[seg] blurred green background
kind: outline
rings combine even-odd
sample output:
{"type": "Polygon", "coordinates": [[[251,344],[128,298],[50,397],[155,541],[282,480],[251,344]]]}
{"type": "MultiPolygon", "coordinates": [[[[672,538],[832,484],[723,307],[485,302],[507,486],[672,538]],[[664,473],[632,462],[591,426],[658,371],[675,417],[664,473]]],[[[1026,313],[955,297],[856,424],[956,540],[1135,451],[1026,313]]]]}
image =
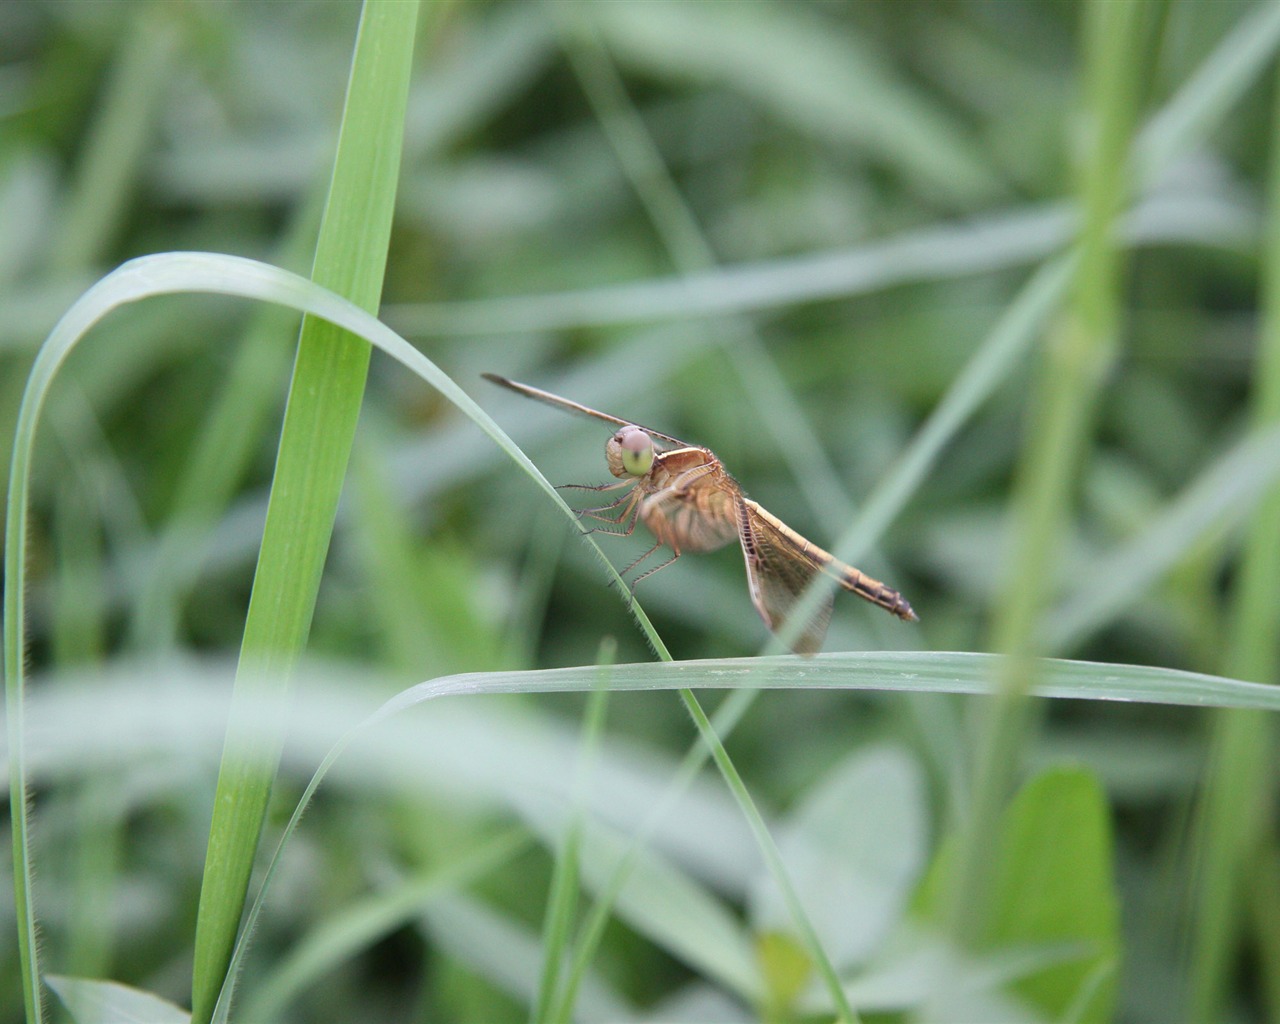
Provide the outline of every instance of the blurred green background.
{"type": "MultiPolygon", "coordinates": [[[[478,377],[495,371],[712,448],[753,498],[820,545],[834,544],[947,396],[974,399],[920,484],[855,539],[857,565],[906,594],[923,620],[911,627],[849,597],[839,600],[826,650],[985,651],[1001,599],[1010,501],[1049,302],[1014,324],[1034,274],[1069,247],[1081,141],[1082,5],[1059,2],[674,3],[428,3],[421,16],[382,317],[476,397],[554,483],[603,483],[605,429],[506,394],[478,377]],[[963,375],[973,360],[1006,353],[989,395],[963,375]]],[[[1230,461],[1249,423],[1271,143],[1276,22],[1265,3],[1149,4],[1130,207],[1124,196],[1121,340],[1103,375],[1041,636],[1051,655],[1222,673],[1241,527],[1254,505],[1264,459],[1230,461]]],[[[73,300],[117,263],[144,253],[212,249],[308,272],[361,9],[354,3],[24,3],[0,4],[0,433],[7,447],[34,351],[73,300]]],[[[175,677],[225,663],[238,651],[297,332],[293,313],[210,296],[177,296],[113,313],[72,356],[55,386],[37,453],[30,596],[33,669],[55,676],[110,664],[141,665],[115,702],[124,724],[175,677]]],[[[286,858],[242,980],[245,1005],[286,1020],[519,1020],[529,1015],[541,913],[571,781],[580,697],[474,698],[416,713],[400,776],[391,753],[323,790],[286,858]],[[404,901],[365,932],[350,918],[382,898],[404,901]],[[306,941],[328,951],[321,970],[288,975],[306,941]],[[412,888],[473,860],[479,877],[412,888]]],[[[452,673],[593,664],[607,636],[627,663],[652,656],[597,563],[525,477],[469,422],[396,364],[377,355],[311,636],[313,661],[341,671],[343,696],[297,684],[320,721],[281,775],[269,829],[287,814],[334,728],[412,682],[452,673]]],[[[1051,766],[1080,766],[1041,783],[1105,793],[1120,949],[1102,1004],[1058,1002],[1023,983],[1073,953],[996,966],[973,1004],[874,991],[862,1007],[869,1020],[1183,1019],[1206,970],[1226,987],[1207,1003],[1225,1020],[1271,1020],[1280,1010],[1274,845],[1257,857],[1256,904],[1215,974],[1196,954],[1196,789],[1210,751],[1211,712],[1069,701],[1045,708],[1021,778],[1051,766]]],[[[47,971],[117,979],[187,1004],[193,924],[217,758],[217,704],[190,758],[117,724],[111,732],[66,700],[36,778],[40,901],[47,971]]],[[[889,973],[927,915],[921,882],[965,806],[965,705],[956,697],[764,693],[731,737],[732,758],[784,832],[810,815],[882,836],[899,869],[872,890],[849,969],[889,973]]],[[[656,846],[756,944],[769,996],[755,999],[679,914],[697,903],[668,880],[617,911],[578,1009],[583,1019],[803,1019],[813,1008],[789,996],[755,851],[716,777],[705,778],[656,846]]],[[[644,583],[638,596],[677,659],[752,655],[766,642],[735,549],[682,560],[644,583]]],[[[592,787],[611,828],[626,832],[654,804],[695,735],[682,706],[666,693],[615,697],[592,787]]],[[[0,1017],[21,1015],[14,938],[4,934],[0,1017]]],[[[619,567],[648,546],[640,536],[604,545],[619,567]]],[[[1066,879],[1027,879],[1030,895],[1066,879]]]]}

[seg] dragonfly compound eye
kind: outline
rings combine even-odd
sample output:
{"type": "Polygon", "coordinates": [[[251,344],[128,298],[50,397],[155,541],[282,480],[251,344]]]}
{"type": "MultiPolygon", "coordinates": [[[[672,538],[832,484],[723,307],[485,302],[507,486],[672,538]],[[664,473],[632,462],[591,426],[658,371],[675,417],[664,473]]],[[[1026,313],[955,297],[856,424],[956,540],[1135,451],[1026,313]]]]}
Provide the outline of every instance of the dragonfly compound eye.
{"type": "Polygon", "coordinates": [[[643,477],[650,471],[654,460],[654,448],[652,440],[648,433],[641,428],[634,426],[622,427],[614,436],[613,442],[617,444],[622,468],[627,476],[643,477]]]}

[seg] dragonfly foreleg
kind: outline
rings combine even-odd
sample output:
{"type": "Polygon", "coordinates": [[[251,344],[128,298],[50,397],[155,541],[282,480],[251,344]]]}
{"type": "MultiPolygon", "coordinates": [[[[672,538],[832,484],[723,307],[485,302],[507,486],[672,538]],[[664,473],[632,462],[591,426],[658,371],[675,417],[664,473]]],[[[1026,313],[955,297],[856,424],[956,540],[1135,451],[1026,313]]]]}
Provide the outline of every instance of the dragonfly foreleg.
{"type": "Polygon", "coordinates": [[[630,507],[629,502],[634,501],[634,494],[624,494],[616,500],[601,506],[574,510],[580,515],[585,515],[611,522],[619,523],[625,518],[630,507]],[[614,516],[602,515],[620,506],[624,506],[621,512],[614,516]]]}
{"type": "Polygon", "coordinates": [[[629,485],[634,486],[635,481],[632,479],[624,479],[613,482],[599,485],[569,484],[556,485],[556,489],[571,489],[601,492],[616,490],[629,485]]]}
{"type": "MultiPolygon", "coordinates": [[[[604,516],[599,514],[619,507],[634,499],[634,493],[628,491],[613,501],[601,506],[574,510],[580,516],[585,515],[616,524],[622,523],[628,513],[630,507],[624,508],[617,517],[604,516]]],[[[566,484],[557,485],[557,489],[572,489],[599,492],[611,491],[626,486],[634,487],[634,480],[622,480],[614,483],[599,485],[566,484]]]]}
{"type": "Polygon", "coordinates": [[[579,516],[585,515],[620,529],[612,529],[607,526],[591,527],[587,533],[600,533],[616,536],[628,537],[632,535],[639,519],[640,494],[633,492],[618,501],[598,509],[579,510],[579,516]],[[626,503],[617,516],[602,514],[622,503],[625,499],[626,503]]]}
{"type": "MultiPolygon", "coordinates": [[[[619,536],[630,536],[634,531],[638,518],[640,493],[634,488],[634,481],[620,481],[624,485],[630,485],[632,489],[626,492],[613,501],[601,506],[574,510],[580,519],[585,516],[609,524],[608,526],[587,528],[586,533],[602,533],[619,536]],[[619,509],[616,515],[607,514],[613,509],[619,509]],[[608,527],[622,527],[617,529],[612,529],[608,527]]],[[[594,491],[616,490],[617,484],[596,486],[588,485],[559,485],[560,487],[594,491]]]]}

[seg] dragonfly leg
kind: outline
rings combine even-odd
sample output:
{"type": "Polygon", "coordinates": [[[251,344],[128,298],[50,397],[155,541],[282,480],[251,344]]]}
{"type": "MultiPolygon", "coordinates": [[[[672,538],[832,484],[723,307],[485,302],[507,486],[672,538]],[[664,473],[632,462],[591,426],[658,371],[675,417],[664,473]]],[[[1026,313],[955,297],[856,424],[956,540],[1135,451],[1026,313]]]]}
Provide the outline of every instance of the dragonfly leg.
{"type": "MultiPolygon", "coordinates": [[[[630,537],[634,532],[637,520],[634,515],[624,529],[612,529],[604,526],[588,528],[585,532],[588,534],[603,534],[608,536],[621,537],[630,537]]],[[[621,525],[625,520],[618,520],[616,524],[621,525]]],[[[605,520],[608,522],[615,522],[612,520],[605,520]]]]}
{"type": "Polygon", "coordinates": [[[673,492],[680,493],[687,491],[689,484],[717,469],[717,465],[707,464],[693,467],[682,472],[669,484],[667,489],[673,492]]]}
{"type": "MultiPolygon", "coordinates": [[[[663,546],[663,542],[659,541],[618,572],[618,578],[624,581],[626,576],[663,546]]],[[[639,582],[661,569],[669,565],[679,557],[678,550],[668,559],[657,566],[642,573],[628,584],[628,590],[633,595],[639,582]]],[[[612,579],[609,585],[614,585],[617,581],[612,579]]]]}
{"type": "Polygon", "coordinates": [[[604,522],[609,526],[592,526],[588,534],[608,534],[612,536],[630,536],[635,533],[636,523],[640,517],[640,491],[633,488],[619,498],[597,508],[582,508],[576,509],[580,521],[583,515],[604,522]],[[616,516],[608,515],[609,510],[622,506],[616,516]]]}
{"type": "Polygon", "coordinates": [[[589,533],[601,533],[613,536],[630,537],[633,533],[639,518],[639,495],[635,491],[626,496],[627,502],[616,517],[601,513],[622,502],[617,502],[598,510],[580,510],[579,516],[585,515],[610,525],[593,527],[585,531],[589,533]]]}
{"type": "MultiPolygon", "coordinates": [[[[635,490],[629,490],[613,501],[600,506],[574,510],[579,517],[586,516],[620,526],[630,513],[632,507],[629,503],[635,501],[635,490]],[[601,515],[620,506],[625,506],[617,516],[601,515]]],[[[634,489],[634,482],[629,479],[610,484],[598,485],[586,485],[572,484],[558,485],[556,489],[571,489],[601,492],[616,490],[621,486],[629,486],[634,489]]],[[[634,525],[622,535],[631,535],[634,525]]],[[[600,532],[616,532],[608,530],[600,530],[600,532]]]]}
{"type": "MultiPolygon", "coordinates": [[[[680,551],[673,549],[671,556],[667,560],[635,577],[630,586],[633,593],[636,587],[640,582],[673,563],[680,557],[680,551]]],[[[661,541],[630,565],[623,573],[629,571],[662,546],[661,541]]]]}
{"type": "Polygon", "coordinates": [[[574,510],[580,515],[587,515],[594,518],[616,523],[620,523],[626,516],[629,510],[627,503],[633,499],[633,495],[626,494],[614,501],[601,506],[574,510]],[[601,515],[617,508],[620,506],[626,506],[618,515],[614,516],[601,515]]]}
{"type": "Polygon", "coordinates": [[[602,534],[619,537],[630,537],[634,532],[638,517],[631,515],[629,521],[626,515],[615,520],[607,517],[594,516],[590,517],[621,528],[613,529],[608,526],[597,526],[586,529],[586,534],[602,534]]]}
{"type": "MultiPolygon", "coordinates": [[[[620,570],[619,575],[624,577],[647,559],[662,546],[662,542],[659,541],[636,558],[629,564],[624,569],[620,570]]],[[[634,590],[634,583],[631,585],[634,590]]]]}
{"type": "Polygon", "coordinates": [[[634,481],[629,479],[624,479],[612,483],[597,485],[569,484],[556,485],[556,489],[569,489],[590,491],[597,492],[604,492],[618,489],[629,485],[634,486],[634,481]]]}

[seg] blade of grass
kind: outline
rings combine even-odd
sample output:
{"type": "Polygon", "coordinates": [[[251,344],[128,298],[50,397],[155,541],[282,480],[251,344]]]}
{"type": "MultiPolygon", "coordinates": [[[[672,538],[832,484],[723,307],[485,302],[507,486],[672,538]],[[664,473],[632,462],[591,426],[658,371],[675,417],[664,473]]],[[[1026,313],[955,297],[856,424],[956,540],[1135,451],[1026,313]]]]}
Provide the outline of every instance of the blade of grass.
{"type": "MultiPolygon", "coordinates": [[[[691,688],[734,689],[747,698],[758,688],[829,689],[979,695],[989,694],[1002,657],[966,652],[869,652],[822,655],[801,661],[792,657],[625,664],[612,667],[608,683],[610,692],[669,690],[688,692],[691,688]]],[[[1199,707],[1224,706],[1280,711],[1280,689],[1224,678],[1160,668],[1045,659],[1037,659],[1031,695],[1043,698],[1132,701],[1199,707]]],[[[301,797],[273,855],[239,941],[233,966],[238,966],[285,847],[319,787],[344,751],[363,733],[421,703],[443,697],[485,694],[589,692],[599,687],[599,668],[587,666],[535,671],[462,674],[424,682],[399,693],[358,724],[328,752],[301,797]]],[[[586,970],[583,949],[589,950],[613,900],[603,891],[579,944],[579,952],[550,1019],[567,1019],[579,972],[586,970]]],[[[682,788],[681,783],[705,761],[710,744],[705,740],[687,755],[670,790],[673,800],[682,788]]],[[[637,849],[669,803],[665,797],[636,834],[637,849]]],[[[737,715],[744,704],[728,702],[720,714],[737,715]]],[[[717,716],[717,730],[728,733],[734,721],[717,716]]],[[[628,858],[624,858],[612,884],[620,886],[628,858]]],[[[217,1020],[225,1020],[225,1004],[220,1002],[217,1020]]],[[[768,846],[767,832],[759,841],[768,846]]]]}
{"type": "MultiPolygon", "coordinates": [[[[67,311],[38,353],[26,385],[15,431],[7,504],[4,581],[4,643],[6,730],[9,743],[11,812],[13,827],[15,905],[21,950],[29,951],[22,976],[31,993],[32,1019],[42,1019],[42,1009],[35,995],[39,990],[35,908],[31,899],[25,734],[25,599],[26,547],[31,468],[37,426],[54,376],[73,348],[99,320],[118,307],[150,297],[187,292],[226,294],[278,303],[317,316],[375,344],[435,388],[476,423],[537,484],[575,528],[584,531],[575,513],[497,424],[427,358],[359,307],[297,275],[244,258],[202,253],[172,253],[134,259],[102,279],[67,311]]],[[[669,661],[670,656],[634,597],[627,606],[658,655],[669,661]]],[[[628,591],[593,538],[584,538],[623,594],[628,591]]]]}
{"type": "MultiPolygon", "coordinates": [[[[1256,712],[1234,711],[1220,713],[1215,720],[1209,769],[1197,814],[1197,872],[1194,903],[1188,1020],[1199,1022],[1217,1021],[1223,1017],[1235,946],[1245,908],[1243,897],[1268,835],[1274,844],[1274,818],[1270,796],[1274,739],[1273,722],[1256,712]]],[[[1239,573],[1232,602],[1224,669],[1239,678],[1274,684],[1280,675],[1280,655],[1274,641],[1280,598],[1280,487],[1272,486],[1253,516],[1239,560],[1239,573]]],[[[1262,312],[1251,418],[1258,430],[1277,427],[1280,418],[1280,102],[1273,101],[1273,144],[1268,185],[1267,229],[1262,272],[1262,312]]]]}
{"type": "MultiPolygon", "coordinates": [[[[1000,212],[960,225],[931,226],[874,242],[791,257],[725,266],[691,275],[643,280],[636,283],[562,292],[447,302],[390,305],[384,311],[387,321],[411,336],[430,336],[566,330],[587,326],[656,322],[764,311],[798,304],[870,293],[915,281],[942,281],[1032,264],[1058,253],[1071,241],[1072,210],[1061,202],[1028,211],[1000,212]]],[[[1219,193],[1178,187],[1137,206],[1129,222],[1130,237],[1143,244],[1170,237],[1217,245],[1237,246],[1252,234],[1251,209],[1226,202],[1219,193]]]]}
{"type": "Polygon", "coordinates": [[[526,829],[513,827],[468,852],[464,860],[447,863],[391,889],[360,900],[329,919],[295,945],[285,960],[273,968],[267,981],[246,1000],[241,1019],[248,1021],[281,1020],[291,1000],[305,991],[341,963],[413,919],[430,900],[464,888],[518,856],[531,842],[526,829]]]}
{"type": "MultiPolygon", "coordinates": [[[[660,799],[656,801],[636,831],[629,847],[618,863],[606,885],[598,892],[596,901],[578,933],[573,960],[549,1019],[564,1020],[572,1018],[577,996],[621,892],[642,851],[667,813],[694,780],[711,753],[699,738],[690,746],[660,799]]],[[[755,690],[744,690],[733,694],[719,706],[712,718],[713,729],[723,739],[727,739],[755,701],[755,690]]]]}
{"type": "Polygon", "coordinates": [[[600,685],[592,690],[583,718],[581,748],[575,772],[575,803],[572,816],[556,854],[543,929],[541,948],[544,959],[536,1001],[531,1008],[530,1021],[535,1024],[562,1019],[550,1015],[563,987],[562,971],[579,889],[579,866],[585,805],[583,796],[603,734],[607,704],[609,670],[616,657],[616,642],[609,637],[602,644],[597,658],[600,685]]]}
{"type": "MultiPolygon", "coordinates": [[[[58,675],[32,699],[38,725],[39,781],[52,781],[60,771],[93,771],[138,752],[180,759],[185,752],[217,752],[228,702],[226,665],[168,658],[154,665],[132,663],[100,672],[58,675]],[[153,691],[172,679],[175,687],[158,699],[153,691]],[[103,734],[102,722],[110,722],[111,734],[103,734]]],[[[877,652],[826,654],[802,661],[794,657],[717,659],[667,663],[623,663],[610,670],[610,692],[641,693],[685,688],[744,691],[754,688],[816,692],[988,695],[998,655],[945,651],[941,652],[877,652]]],[[[1032,691],[1036,698],[1148,704],[1193,709],[1238,707],[1280,712],[1280,687],[1160,667],[1038,658],[1040,681],[1032,691]]],[[[599,670],[593,665],[570,668],[461,674],[425,681],[396,694],[377,715],[378,721],[441,696],[590,692],[599,670]]],[[[300,671],[315,695],[314,701],[296,700],[287,713],[297,724],[299,751],[327,751],[347,724],[369,717],[369,687],[352,688],[350,668],[306,662],[300,671]]],[[[376,744],[362,749],[360,765],[395,767],[394,759],[407,753],[376,744]]],[[[432,752],[407,750],[411,766],[434,764],[432,752]]],[[[408,722],[406,739],[421,735],[420,722],[408,722]]],[[[270,710],[265,699],[256,706],[264,716],[270,710]]],[[[391,681],[370,680],[370,686],[392,685],[391,681]]],[[[570,761],[556,757],[557,772],[570,761]]],[[[11,765],[11,750],[1,751],[11,765]]]]}
{"type": "MultiPolygon", "coordinates": [[[[969,654],[880,654],[825,655],[804,663],[794,658],[693,662],[665,665],[642,664],[618,666],[609,682],[617,692],[698,686],[732,688],[765,686],[819,689],[989,693],[995,656],[969,654]]],[[[155,681],[185,678],[184,673],[158,667],[152,680],[130,670],[126,678],[134,696],[101,685],[44,687],[39,731],[45,742],[75,750],[85,748],[79,727],[93,734],[121,703],[137,705],[142,713],[126,717],[131,732],[113,736],[120,752],[145,750],[147,741],[163,736],[166,750],[194,751],[214,735],[226,698],[207,684],[159,703],[154,700],[155,681]],[[64,718],[84,723],[74,728],[59,727],[64,718]]],[[[1195,707],[1234,706],[1280,710],[1280,692],[1277,688],[1158,668],[1046,660],[1039,663],[1037,697],[1155,702],[1195,707]]],[[[471,674],[430,681],[395,697],[369,723],[440,696],[509,692],[568,692],[593,688],[597,670],[589,667],[528,673],[471,674]]],[[[344,721],[360,715],[359,700],[335,679],[325,688],[318,677],[307,686],[323,702],[336,699],[334,721],[344,721]]],[[[51,748],[42,750],[42,764],[73,765],[51,748]]],[[[373,745],[387,752],[389,771],[404,755],[388,744],[373,745]]],[[[337,748],[315,779],[316,786],[338,753],[337,748]]],[[[317,718],[297,719],[305,730],[317,718]]],[[[91,761],[81,761],[82,770],[93,770],[91,761]]],[[[305,808],[305,800],[295,812],[299,820],[305,808]]]]}
{"type": "MultiPolygon", "coordinates": [[[[1001,657],[967,652],[907,653],[875,652],[823,655],[804,661],[789,657],[616,665],[610,672],[610,692],[682,690],[692,687],[736,690],[747,696],[759,687],[988,695],[1001,657]]],[[[1280,712],[1280,689],[1212,676],[1153,667],[1038,659],[1032,695],[1043,698],[1133,701],[1197,707],[1246,707],[1280,712]]],[[[535,671],[462,674],[424,682],[398,694],[358,724],[326,754],[285,827],[236,949],[237,967],[285,848],[319,787],[344,751],[359,735],[421,703],[443,697],[486,694],[589,692],[599,687],[599,668],[589,666],[535,671]]],[[[174,706],[181,708],[180,731],[200,729],[208,715],[190,713],[197,705],[185,699],[174,706]]],[[[701,744],[685,757],[677,781],[704,762],[707,748],[701,744]]],[[[579,960],[575,960],[575,971],[561,994],[560,1013],[550,1019],[567,1019],[579,960]]],[[[637,845],[668,803],[665,798],[637,834],[637,845]]],[[[169,730],[144,721],[136,727],[168,736],[169,730]]],[[[718,729],[728,733],[733,723],[717,720],[718,729]]],[[[226,1003],[220,1003],[216,1020],[225,1020],[226,1003]]],[[[342,708],[338,715],[351,718],[352,709],[342,708]]],[[[401,755],[388,748],[392,761],[401,755]]],[[[601,905],[611,903],[602,892],[601,905]]]]}
{"type": "MultiPolygon", "coordinates": [[[[125,32],[102,105],[78,163],[75,181],[46,261],[54,272],[69,276],[94,261],[117,226],[128,188],[159,109],[158,103],[178,49],[179,36],[166,11],[159,8],[140,8],[135,14],[131,31],[125,32]]],[[[19,925],[19,958],[22,969],[23,994],[28,1020],[38,1022],[43,1019],[32,895],[27,828],[28,810],[22,768],[11,781],[16,902],[19,925]]],[[[21,680],[17,681],[18,721],[14,722],[14,698],[8,688],[10,655],[22,656],[11,635],[6,637],[6,702],[11,729],[21,730],[21,680]]],[[[26,480],[25,468],[19,470],[16,449],[10,460],[15,473],[10,480],[26,480]]],[[[6,592],[6,621],[12,609],[6,592]]],[[[32,408],[32,428],[38,408],[32,408]]]]}
{"type": "Polygon", "coordinates": [[[991,862],[985,852],[1013,777],[1026,727],[1027,698],[1033,679],[1035,645],[1061,535],[1071,508],[1071,484],[1088,443],[1089,416],[1102,375],[1112,358],[1118,334],[1121,255],[1116,239],[1116,220],[1130,191],[1129,158],[1142,71],[1144,5],[1128,0],[1086,6],[1083,27],[1085,112],[1090,121],[1080,187],[1082,226],[1071,303],[1050,336],[1030,406],[1030,420],[1013,494],[1014,534],[1010,577],[994,612],[992,647],[1008,656],[998,666],[997,700],[983,707],[974,774],[972,815],[962,834],[951,924],[952,938],[963,947],[980,935],[987,917],[991,862]]]}
{"type": "Polygon", "coordinates": [[[162,5],[140,5],[134,9],[130,25],[121,33],[122,47],[107,84],[101,107],[92,121],[68,200],[65,204],[48,259],[50,269],[59,274],[72,274],[99,262],[142,175],[139,171],[151,133],[155,129],[182,40],[174,14],[183,10],[162,5]]]}
{"type": "MultiPolygon", "coordinates": [[[[941,692],[965,695],[992,695],[992,675],[1007,658],[1001,655],[970,652],[879,652],[824,653],[803,661],[794,657],[715,659],[662,663],[619,664],[610,671],[610,687],[616,692],[692,689],[833,689],[896,692],[941,692]]],[[[1238,707],[1280,712],[1280,688],[1217,676],[1158,667],[1035,658],[1038,680],[1029,692],[1035,697],[1150,703],[1192,707],[1238,707]]],[[[430,699],[484,692],[559,693],[589,690],[594,666],[504,673],[471,673],[425,681],[386,701],[378,716],[385,717],[430,699]]]]}
{"type": "MultiPolygon", "coordinates": [[[[233,496],[234,487],[248,469],[262,427],[280,399],[279,384],[291,356],[282,334],[296,328],[296,311],[267,305],[256,312],[224,377],[220,394],[204,421],[193,452],[184,465],[163,531],[155,548],[130,624],[130,644],[140,650],[154,651],[175,642],[180,605],[194,581],[193,561],[198,565],[209,527],[233,496]],[[188,568],[180,573],[177,568],[185,563],[188,568]]],[[[298,211],[278,252],[279,263],[289,269],[302,265],[311,250],[320,215],[322,194],[318,193],[298,211]]]]}
{"type": "MultiPolygon", "coordinates": [[[[234,698],[258,680],[284,681],[306,642],[361,403],[370,353],[369,344],[328,322],[308,317],[303,324],[285,415],[263,537],[244,632],[227,740],[218,782],[196,926],[193,972],[193,1022],[205,1024],[211,1017],[231,959],[279,753],[279,743],[246,742],[234,698]]],[[[380,300],[397,185],[418,4],[368,4],[361,14],[329,196],[317,244],[312,278],[373,312],[380,300]]]]}

